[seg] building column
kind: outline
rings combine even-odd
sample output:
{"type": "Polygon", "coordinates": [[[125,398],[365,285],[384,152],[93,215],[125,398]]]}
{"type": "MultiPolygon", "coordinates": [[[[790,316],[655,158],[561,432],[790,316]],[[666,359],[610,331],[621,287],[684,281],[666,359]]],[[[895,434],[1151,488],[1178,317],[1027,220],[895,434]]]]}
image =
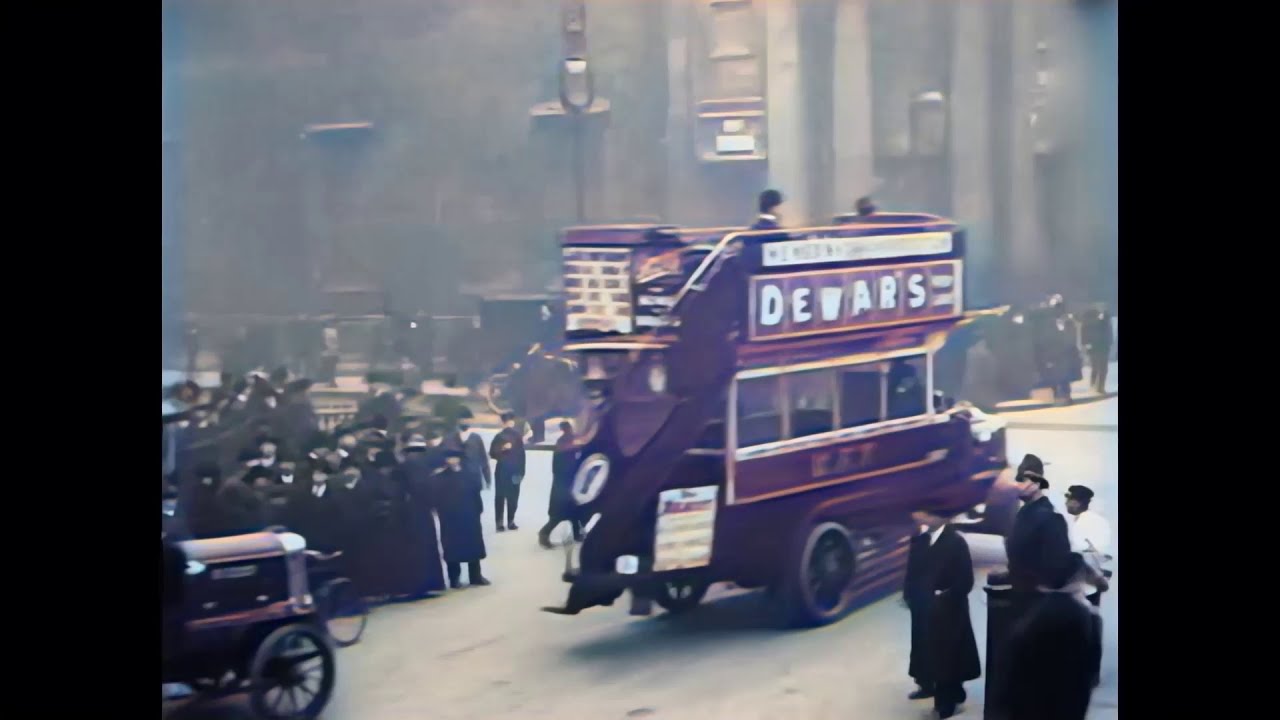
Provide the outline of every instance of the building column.
{"type": "Polygon", "coordinates": [[[666,201],[663,208],[663,222],[679,224],[694,215],[688,205],[694,183],[691,174],[694,154],[690,64],[690,27],[693,20],[693,8],[687,0],[668,0],[665,17],[667,36],[668,108],[665,138],[666,156],[666,201]]]}
{"type": "Polygon", "coordinates": [[[989,117],[990,105],[990,77],[988,63],[989,47],[988,4],[964,2],[953,6],[951,77],[951,96],[948,100],[949,143],[952,178],[952,206],[955,219],[968,228],[968,238],[966,272],[971,290],[968,304],[981,305],[994,304],[997,300],[993,291],[997,282],[996,256],[994,235],[989,117]]]}
{"type": "Polygon", "coordinates": [[[1012,67],[1011,109],[1013,116],[1010,128],[1010,169],[1009,206],[1010,218],[1009,259],[1015,291],[1020,301],[1030,301],[1050,292],[1046,284],[1051,272],[1041,219],[1035,163],[1035,139],[1030,122],[1037,67],[1036,45],[1038,41],[1036,17],[1040,7],[1034,3],[1012,2],[1010,60],[1012,67]]]}
{"type": "Polygon", "coordinates": [[[789,226],[808,225],[812,221],[806,186],[804,100],[802,91],[797,0],[771,0],[764,3],[766,32],[766,107],[768,135],[768,186],[781,190],[786,198],[783,222],[789,226]]]}
{"type": "Polygon", "coordinates": [[[868,0],[836,0],[835,23],[834,67],[831,90],[833,99],[834,201],[837,212],[851,212],[856,198],[874,192],[874,151],[872,125],[872,96],[870,58],[870,39],[867,12],[868,0]]]}

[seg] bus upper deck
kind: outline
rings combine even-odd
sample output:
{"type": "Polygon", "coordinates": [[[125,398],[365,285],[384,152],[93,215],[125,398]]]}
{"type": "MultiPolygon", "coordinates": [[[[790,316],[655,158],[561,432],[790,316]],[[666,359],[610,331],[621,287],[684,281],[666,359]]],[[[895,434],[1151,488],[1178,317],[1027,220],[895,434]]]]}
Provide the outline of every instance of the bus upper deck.
{"type": "Polygon", "coordinates": [[[726,228],[689,229],[652,225],[602,226],[569,228],[562,235],[567,340],[571,346],[592,347],[606,341],[620,348],[628,343],[659,342],[673,337],[680,321],[674,308],[707,277],[720,259],[738,257],[749,279],[749,299],[740,320],[749,330],[748,341],[792,340],[913,324],[960,316],[963,311],[963,277],[964,231],[952,221],[933,215],[894,215],[895,222],[854,222],[814,228],[754,231],[726,228]]]}

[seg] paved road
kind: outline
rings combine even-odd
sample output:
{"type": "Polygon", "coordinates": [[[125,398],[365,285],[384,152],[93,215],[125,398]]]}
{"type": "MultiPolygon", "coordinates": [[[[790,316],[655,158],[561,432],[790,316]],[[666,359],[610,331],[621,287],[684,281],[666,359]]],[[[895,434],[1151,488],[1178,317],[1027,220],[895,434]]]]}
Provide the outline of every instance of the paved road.
{"type": "MultiPolygon", "coordinates": [[[[627,616],[623,602],[568,618],[539,612],[539,606],[563,603],[567,587],[559,579],[564,555],[537,547],[535,533],[544,518],[549,482],[550,453],[532,453],[519,516],[520,531],[495,535],[489,514],[485,519],[489,555],[484,572],[495,582],[492,587],[458,590],[442,598],[377,609],[361,644],[339,652],[338,691],[324,716],[329,720],[390,720],[624,718],[771,720],[793,717],[814,720],[922,720],[929,717],[930,704],[905,700],[913,685],[906,675],[909,646],[908,616],[894,597],[869,605],[834,626],[808,631],[775,630],[760,593],[714,589],[707,604],[684,618],[627,616]]],[[[1045,458],[1056,504],[1069,484],[1089,484],[1098,493],[1094,507],[1110,518],[1117,533],[1117,398],[1094,404],[1016,414],[1009,438],[1011,458],[1033,451],[1045,458]]],[[[1102,687],[1095,694],[1091,720],[1116,718],[1117,600],[1120,574],[1117,562],[1116,581],[1102,603],[1107,635],[1102,687]]],[[[987,567],[1004,561],[999,539],[979,536],[969,539],[981,579],[987,567]]],[[[217,707],[171,713],[174,719],[244,717],[234,702],[217,707]]],[[[985,599],[979,586],[969,600],[979,647],[985,655],[985,599]]],[[[981,718],[984,692],[980,681],[969,684],[969,703],[960,717],[981,718]]]]}

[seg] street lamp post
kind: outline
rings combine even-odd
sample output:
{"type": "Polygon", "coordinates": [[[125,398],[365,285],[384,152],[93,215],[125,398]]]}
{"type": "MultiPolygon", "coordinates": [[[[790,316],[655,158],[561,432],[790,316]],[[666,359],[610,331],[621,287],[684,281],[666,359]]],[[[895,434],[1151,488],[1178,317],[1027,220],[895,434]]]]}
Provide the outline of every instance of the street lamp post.
{"type": "Polygon", "coordinates": [[[587,54],[585,4],[583,0],[563,0],[561,11],[564,54],[558,69],[558,99],[535,105],[529,112],[536,119],[566,118],[570,123],[570,161],[574,190],[576,222],[583,223],[586,217],[586,135],[590,116],[609,112],[609,101],[596,97],[593,72],[587,54]]]}

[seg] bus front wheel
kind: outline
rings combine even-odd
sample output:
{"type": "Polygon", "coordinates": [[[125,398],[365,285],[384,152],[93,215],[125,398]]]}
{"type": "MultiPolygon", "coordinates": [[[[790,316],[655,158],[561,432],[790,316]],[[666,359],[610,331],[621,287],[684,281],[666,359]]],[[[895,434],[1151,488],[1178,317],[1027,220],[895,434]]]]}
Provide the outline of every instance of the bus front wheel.
{"type": "Polygon", "coordinates": [[[854,585],[856,577],[856,552],[851,534],[847,528],[836,522],[826,522],[813,526],[796,544],[788,563],[786,575],[779,590],[785,621],[791,627],[808,627],[825,625],[841,619],[852,607],[854,585]]]}

